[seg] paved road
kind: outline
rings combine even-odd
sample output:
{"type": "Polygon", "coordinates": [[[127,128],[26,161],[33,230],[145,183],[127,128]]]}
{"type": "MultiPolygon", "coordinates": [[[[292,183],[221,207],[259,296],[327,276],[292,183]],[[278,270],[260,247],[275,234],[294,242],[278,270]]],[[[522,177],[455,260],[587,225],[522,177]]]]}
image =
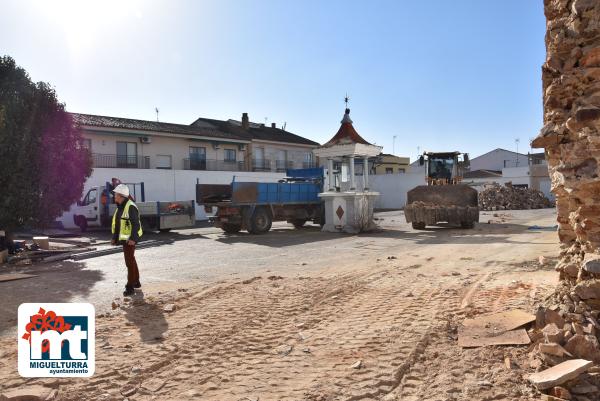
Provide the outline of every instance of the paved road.
{"type": "MultiPolygon", "coordinates": [[[[511,217],[507,223],[485,224],[489,219],[498,220],[489,211],[481,214],[482,223],[473,230],[463,230],[438,227],[422,231],[414,231],[405,223],[402,212],[387,212],[376,214],[383,231],[354,236],[321,232],[316,225],[297,230],[284,223],[274,224],[273,230],[266,235],[256,236],[244,233],[229,236],[212,227],[178,231],[166,235],[148,234],[147,239],[171,239],[173,243],[139,250],[137,256],[145,295],[187,287],[213,283],[234,278],[246,279],[255,276],[275,274],[290,277],[309,275],[327,276],[343,272],[344,264],[372,263],[374,257],[422,258],[428,255],[434,256],[448,252],[448,245],[458,245],[457,252],[474,253],[486,252],[492,256],[496,249],[506,250],[506,244],[511,244],[515,256],[531,257],[530,242],[544,240],[549,253],[556,253],[556,240],[547,241],[547,237],[540,237],[538,232],[526,229],[529,225],[552,226],[555,219],[554,209],[531,211],[510,211],[511,217]]],[[[39,275],[36,278],[0,283],[0,333],[7,334],[12,333],[16,322],[16,308],[22,302],[91,302],[99,313],[107,311],[113,299],[120,296],[126,279],[126,273],[121,253],[75,262],[62,262],[7,269],[39,275]]],[[[106,234],[98,233],[96,237],[106,240],[106,234]]]]}

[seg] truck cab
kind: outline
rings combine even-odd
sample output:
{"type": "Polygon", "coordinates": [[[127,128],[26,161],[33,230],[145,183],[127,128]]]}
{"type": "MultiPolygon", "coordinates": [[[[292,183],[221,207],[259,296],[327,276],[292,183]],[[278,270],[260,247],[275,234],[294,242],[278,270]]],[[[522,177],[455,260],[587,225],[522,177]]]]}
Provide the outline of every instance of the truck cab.
{"type": "MultiPolygon", "coordinates": [[[[123,183],[129,187],[131,195],[136,203],[144,230],[168,231],[174,228],[186,228],[195,226],[195,201],[157,201],[145,202],[144,182],[140,183],[123,183]]],[[[115,186],[115,180],[111,183],[107,182],[104,186],[96,186],[89,189],[85,195],[71,210],[74,224],[84,231],[91,227],[110,227],[112,218],[117,206],[111,191],[115,186]]]]}

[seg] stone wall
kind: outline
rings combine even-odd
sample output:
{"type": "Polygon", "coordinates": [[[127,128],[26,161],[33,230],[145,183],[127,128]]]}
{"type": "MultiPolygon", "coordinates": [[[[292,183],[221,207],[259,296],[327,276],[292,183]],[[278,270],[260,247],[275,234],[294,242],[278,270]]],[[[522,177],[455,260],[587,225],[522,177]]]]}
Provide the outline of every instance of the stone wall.
{"type": "Polygon", "coordinates": [[[544,0],[547,28],[546,39],[547,57],[542,69],[544,112],[544,126],[531,146],[545,148],[553,190],[556,195],[559,228],[558,233],[562,246],[561,257],[557,268],[563,281],[563,294],[569,296],[576,305],[582,301],[596,309],[600,309],[600,181],[598,165],[600,158],[600,0],[544,0]]]}

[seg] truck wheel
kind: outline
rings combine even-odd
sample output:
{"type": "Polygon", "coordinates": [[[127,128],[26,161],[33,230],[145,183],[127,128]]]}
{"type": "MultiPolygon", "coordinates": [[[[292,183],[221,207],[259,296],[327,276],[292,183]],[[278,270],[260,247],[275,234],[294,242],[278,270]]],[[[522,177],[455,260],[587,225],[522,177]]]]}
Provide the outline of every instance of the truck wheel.
{"type": "Polygon", "coordinates": [[[291,221],[295,228],[298,229],[302,228],[305,224],[307,220],[303,219],[295,219],[291,221]]]}
{"type": "Polygon", "coordinates": [[[76,221],[76,225],[80,228],[81,232],[85,232],[87,229],[87,221],[84,216],[77,216],[76,221]]]}
{"type": "Polygon", "coordinates": [[[241,224],[235,224],[227,223],[223,223],[222,227],[221,227],[224,232],[229,234],[233,234],[238,233],[241,229],[241,224]]]}
{"type": "Polygon", "coordinates": [[[268,210],[262,207],[256,209],[253,214],[251,218],[249,232],[253,234],[261,234],[265,233],[269,231],[272,225],[272,219],[270,214],[268,210]]]}
{"type": "Polygon", "coordinates": [[[426,225],[424,222],[412,222],[412,228],[417,230],[421,230],[425,229],[426,225]]]}
{"type": "Polygon", "coordinates": [[[468,222],[461,222],[461,228],[466,229],[473,229],[474,227],[474,222],[470,221],[468,222]]]}

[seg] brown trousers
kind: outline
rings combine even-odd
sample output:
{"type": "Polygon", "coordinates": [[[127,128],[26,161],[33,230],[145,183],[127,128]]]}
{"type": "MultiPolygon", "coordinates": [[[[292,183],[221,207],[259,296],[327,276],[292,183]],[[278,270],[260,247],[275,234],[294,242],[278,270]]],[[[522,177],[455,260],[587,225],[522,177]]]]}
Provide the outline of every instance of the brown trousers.
{"type": "Polygon", "coordinates": [[[127,285],[132,286],[139,281],[139,272],[136,260],[134,255],[135,249],[135,245],[130,245],[124,244],[123,247],[125,262],[128,271],[127,278],[127,285]]]}

